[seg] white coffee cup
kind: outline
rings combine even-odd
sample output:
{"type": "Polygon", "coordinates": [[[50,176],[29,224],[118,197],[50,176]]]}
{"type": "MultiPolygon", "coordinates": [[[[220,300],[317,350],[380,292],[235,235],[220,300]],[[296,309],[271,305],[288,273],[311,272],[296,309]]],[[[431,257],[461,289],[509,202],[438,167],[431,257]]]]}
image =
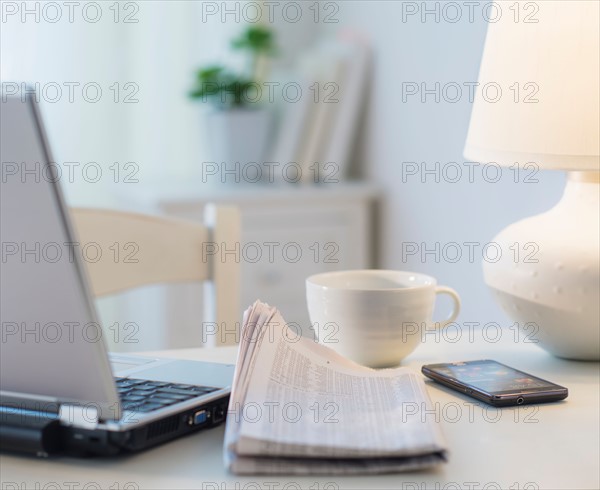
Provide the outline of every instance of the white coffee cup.
{"type": "Polygon", "coordinates": [[[452,298],[454,305],[452,311],[446,319],[434,324],[441,328],[455,320],[460,310],[460,298],[456,291],[448,287],[438,286],[435,278],[418,273],[388,270],[353,270],[318,274],[308,277],[306,281],[307,303],[311,322],[320,343],[332,348],[342,355],[364,365],[372,367],[384,367],[395,366],[418,346],[422,339],[424,328],[434,328],[432,318],[436,294],[447,294],[452,298]]]}

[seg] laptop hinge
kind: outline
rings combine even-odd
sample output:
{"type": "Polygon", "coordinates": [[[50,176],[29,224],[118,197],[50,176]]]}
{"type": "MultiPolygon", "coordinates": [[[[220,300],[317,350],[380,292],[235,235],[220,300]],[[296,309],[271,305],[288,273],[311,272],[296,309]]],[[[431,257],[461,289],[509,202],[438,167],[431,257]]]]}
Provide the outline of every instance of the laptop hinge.
{"type": "Polygon", "coordinates": [[[59,419],[62,425],[71,426],[79,428],[92,430],[98,427],[99,421],[98,409],[91,405],[75,405],[63,404],[60,406],[59,419]]]}

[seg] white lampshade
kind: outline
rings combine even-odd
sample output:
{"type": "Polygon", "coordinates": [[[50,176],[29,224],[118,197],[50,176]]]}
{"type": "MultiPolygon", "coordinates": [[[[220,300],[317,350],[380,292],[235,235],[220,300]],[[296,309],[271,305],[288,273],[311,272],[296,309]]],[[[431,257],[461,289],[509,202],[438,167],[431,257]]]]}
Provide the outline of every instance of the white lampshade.
{"type": "Polygon", "coordinates": [[[543,169],[600,171],[599,113],[599,77],[600,69],[599,36],[600,2],[593,0],[557,0],[534,3],[539,7],[538,13],[520,8],[520,18],[516,21],[513,10],[508,10],[508,2],[500,2],[503,14],[500,20],[489,25],[474,105],[464,155],[469,159],[481,162],[493,162],[507,166],[533,162],[543,169]],[[498,86],[502,91],[501,95],[496,94],[498,86]],[[526,22],[537,19],[537,23],[526,22]]]}

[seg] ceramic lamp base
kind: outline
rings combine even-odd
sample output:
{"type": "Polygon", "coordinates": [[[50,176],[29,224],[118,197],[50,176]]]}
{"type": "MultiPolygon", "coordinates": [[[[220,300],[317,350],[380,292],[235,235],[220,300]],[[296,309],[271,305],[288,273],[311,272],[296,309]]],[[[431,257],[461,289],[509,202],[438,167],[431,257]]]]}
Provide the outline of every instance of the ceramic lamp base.
{"type": "Polygon", "coordinates": [[[494,240],[502,251],[502,257],[497,261],[486,260],[483,264],[485,280],[504,311],[520,325],[529,339],[558,357],[581,360],[600,360],[600,354],[600,197],[600,172],[570,172],[564,194],[560,202],[548,212],[514,223],[502,231],[494,240]]]}

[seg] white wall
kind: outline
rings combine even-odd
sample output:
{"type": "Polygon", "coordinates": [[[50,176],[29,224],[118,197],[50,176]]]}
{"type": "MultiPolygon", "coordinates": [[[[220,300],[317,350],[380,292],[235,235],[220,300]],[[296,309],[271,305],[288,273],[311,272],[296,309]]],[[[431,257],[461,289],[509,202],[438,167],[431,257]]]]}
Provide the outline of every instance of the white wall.
{"type": "MultiPolygon", "coordinates": [[[[436,21],[433,15],[428,15],[423,23],[420,14],[402,19],[403,8],[422,7],[421,2],[377,1],[353,2],[339,2],[339,24],[324,27],[330,31],[351,26],[365,32],[371,40],[375,55],[372,86],[368,98],[368,107],[356,157],[358,166],[363,166],[366,176],[383,188],[385,200],[380,221],[380,267],[421,271],[435,276],[442,283],[457,289],[463,298],[463,311],[459,321],[510,323],[492,300],[484,285],[481,266],[481,247],[477,248],[476,260],[470,261],[463,245],[463,259],[453,263],[428,255],[425,260],[418,256],[402,259],[403,243],[416,242],[420,248],[423,241],[430,250],[439,242],[440,249],[449,242],[477,242],[483,245],[492,240],[496,233],[511,222],[547,209],[560,198],[565,175],[558,172],[540,172],[537,176],[539,183],[513,183],[513,171],[505,170],[499,183],[488,183],[477,170],[472,184],[466,174],[458,183],[436,182],[431,174],[423,184],[419,175],[403,178],[403,162],[428,162],[431,169],[435,163],[458,162],[466,170],[462,153],[471,108],[467,92],[457,103],[437,102],[430,95],[423,104],[418,96],[402,98],[402,82],[426,82],[430,88],[435,84],[476,82],[487,24],[480,10],[474,10],[474,22],[470,22],[464,2],[457,2],[464,8],[462,19],[455,24],[444,20],[455,14],[449,10],[436,21]]],[[[505,9],[501,21],[510,21],[511,12],[505,9]]],[[[438,2],[430,1],[426,5],[432,10],[438,2]]],[[[440,2],[440,14],[445,2],[440,2]]]]}
{"type": "MultiPolygon", "coordinates": [[[[416,95],[403,102],[402,83],[411,82],[433,84],[475,82],[487,24],[477,7],[471,23],[464,2],[453,2],[463,7],[463,20],[451,24],[443,14],[438,21],[430,14],[422,21],[420,14],[402,18],[408,7],[421,9],[425,2],[377,1],[340,1],[332,3],[338,7],[334,24],[313,23],[307,10],[300,23],[279,22],[276,27],[282,49],[279,63],[285,66],[317,37],[317,30],[326,35],[346,27],[362,31],[372,40],[374,58],[371,90],[366,95],[367,109],[355,158],[363,174],[381,187],[386,197],[380,221],[380,267],[419,270],[436,276],[440,282],[459,289],[464,301],[462,321],[507,320],[493,302],[482,281],[479,246],[477,259],[470,263],[463,247],[463,259],[454,264],[428,256],[424,262],[417,255],[403,260],[402,247],[411,241],[431,248],[453,242],[487,243],[505,224],[549,208],[559,198],[564,178],[560,173],[539,173],[540,184],[513,183],[509,171],[499,183],[487,183],[478,171],[472,184],[465,175],[459,183],[434,182],[431,175],[425,184],[415,175],[403,182],[403,162],[463,162],[462,151],[471,108],[466,92],[458,103],[436,102],[431,95],[424,104],[416,95]]],[[[222,58],[228,50],[228,39],[243,27],[237,22],[224,23],[216,16],[203,23],[200,2],[143,2],[134,24],[114,23],[107,9],[101,22],[49,23],[9,21],[2,25],[2,75],[5,80],[26,79],[43,83],[72,81],[101,83],[107,95],[100,104],[41,103],[57,161],[100,161],[105,168],[112,162],[137,161],[141,186],[167,177],[184,180],[194,173],[205,156],[199,107],[189,103],[186,96],[196,66],[222,58]],[[139,84],[139,104],[112,104],[107,88],[114,82],[139,84]]],[[[115,186],[106,180],[92,185],[79,179],[75,185],[65,185],[70,202],[79,205],[114,205],[115,186]]],[[[428,8],[443,7],[450,2],[427,1],[428,8]]],[[[503,21],[510,21],[511,12],[504,11],[503,21]]]]}
{"type": "MultiPolygon", "coordinates": [[[[80,162],[74,179],[61,179],[69,204],[100,206],[118,206],[119,196],[138,186],[167,179],[182,180],[195,172],[206,155],[199,104],[194,104],[187,95],[195,79],[195,71],[201,65],[222,60],[229,51],[229,39],[245,27],[241,22],[222,23],[218,16],[202,17],[202,2],[183,1],[165,2],[87,3],[70,7],[62,2],[47,5],[42,2],[11,2],[10,12],[2,22],[0,46],[3,82],[26,81],[39,89],[39,102],[56,162],[63,169],[63,162],[80,162]],[[82,94],[86,84],[100,87],[102,95],[90,103],[82,94]],[[104,174],[96,181],[94,174],[82,175],[81,168],[90,162],[96,162],[104,174]],[[110,167],[118,161],[121,171],[118,175],[110,167]],[[76,84],[70,101],[68,85],[76,84]],[[57,96],[53,86],[61,88],[61,96],[57,96]],[[132,162],[133,166],[125,168],[126,162],[132,162]]],[[[95,99],[96,93],[91,89],[90,97],[95,99]]]]}

